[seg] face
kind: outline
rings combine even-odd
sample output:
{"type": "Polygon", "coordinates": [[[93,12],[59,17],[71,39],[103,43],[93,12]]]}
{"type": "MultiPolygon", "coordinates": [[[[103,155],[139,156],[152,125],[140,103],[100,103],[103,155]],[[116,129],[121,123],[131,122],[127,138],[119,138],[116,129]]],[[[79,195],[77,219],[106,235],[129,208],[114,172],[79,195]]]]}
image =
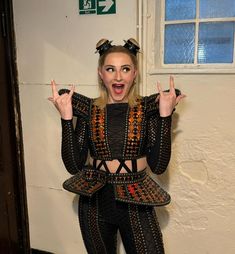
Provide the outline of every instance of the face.
{"type": "Polygon", "coordinates": [[[137,71],[129,55],[122,53],[118,53],[114,52],[116,53],[111,53],[107,55],[103,66],[98,70],[100,77],[103,81],[108,93],[108,103],[113,103],[128,102],[128,96],[130,89],[137,74],[137,71]]]}

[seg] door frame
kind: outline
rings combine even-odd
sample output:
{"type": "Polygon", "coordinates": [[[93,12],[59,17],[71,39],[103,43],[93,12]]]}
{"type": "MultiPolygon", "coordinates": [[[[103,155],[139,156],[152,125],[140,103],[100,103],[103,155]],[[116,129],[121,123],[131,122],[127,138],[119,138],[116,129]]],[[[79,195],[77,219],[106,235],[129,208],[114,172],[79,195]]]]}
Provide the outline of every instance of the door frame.
{"type": "MultiPolygon", "coordinates": [[[[4,183],[1,189],[3,197],[3,203],[6,208],[4,214],[0,214],[1,218],[7,219],[8,231],[6,237],[4,236],[1,240],[0,248],[6,248],[4,253],[20,253],[24,254],[31,253],[30,248],[29,226],[27,204],[24,159],[22,130],[19,92],[18,75],[17,71],[16,56],[16,48],[14,28],[13,7],[12,0],[0,0],[0,28],[1,50],[4,51],[0,54],[3,64],[1,67],[1,75],[5,75],[2,79],[1,90],[2,96],[0,104],[1,120],[1,139],[2,147],[0,152],[1,172],[1,176],[4,183]]],[[[4,232],[1,232],[2,237],[4,232]]]]}

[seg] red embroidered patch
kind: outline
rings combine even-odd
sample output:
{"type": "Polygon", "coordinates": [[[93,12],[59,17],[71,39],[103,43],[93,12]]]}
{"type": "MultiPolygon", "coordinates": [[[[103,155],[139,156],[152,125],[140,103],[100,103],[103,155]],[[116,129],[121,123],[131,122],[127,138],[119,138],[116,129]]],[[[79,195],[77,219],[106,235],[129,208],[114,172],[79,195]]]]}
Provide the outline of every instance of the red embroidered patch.
{"type": "Polygon", "coordinates": [[[131,185],[128,185],[128,190],[133,196],[135,194],[135,190],[137,186],[137,183],[135,183],[131,185]]]}

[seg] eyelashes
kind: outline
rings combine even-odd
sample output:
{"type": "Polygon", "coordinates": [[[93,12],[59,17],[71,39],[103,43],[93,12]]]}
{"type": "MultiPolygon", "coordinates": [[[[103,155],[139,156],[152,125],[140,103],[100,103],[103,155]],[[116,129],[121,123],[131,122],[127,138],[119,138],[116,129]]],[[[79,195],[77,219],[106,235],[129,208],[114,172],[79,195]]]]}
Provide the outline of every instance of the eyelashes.
{"type": "MultiPolygon", "coordinates": [[[[121,69],[122,72],[126,73],[130,71],[131,71],[131,67],[127,66],[123,66],[121,69]]],[[[104,69],[108,72],[115,72],[116,70],[116,68],[114,67],[109,66],[104,69]]]]}
{"type": "Polygon", "coordinates": [[[122,71],[123,69],[123,72],[128,72],[132,69],[129,67],[123,67],[122,71]]]}
{"type": "Polygon", "coordinates": [[[114,72],[114,68],[112,67],[107,67],[104,69],[108,72],[114,72]]]}

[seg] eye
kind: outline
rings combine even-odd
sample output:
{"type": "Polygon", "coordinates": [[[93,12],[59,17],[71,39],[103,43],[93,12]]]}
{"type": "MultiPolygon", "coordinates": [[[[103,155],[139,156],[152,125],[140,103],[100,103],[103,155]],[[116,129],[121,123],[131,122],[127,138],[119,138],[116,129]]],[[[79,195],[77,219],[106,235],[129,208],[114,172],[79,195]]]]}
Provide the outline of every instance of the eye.
{"type": "Polygon", "coordinates": [[[114,68],[112,67],[107,67],[105,70],[108,72],[114,72],[114,68]]]}
{"type": "Polygon", "coordinates": [[[132,69],[130,67],[126,66],[122,68],[123,72],[128,72],[132,69]]]}

